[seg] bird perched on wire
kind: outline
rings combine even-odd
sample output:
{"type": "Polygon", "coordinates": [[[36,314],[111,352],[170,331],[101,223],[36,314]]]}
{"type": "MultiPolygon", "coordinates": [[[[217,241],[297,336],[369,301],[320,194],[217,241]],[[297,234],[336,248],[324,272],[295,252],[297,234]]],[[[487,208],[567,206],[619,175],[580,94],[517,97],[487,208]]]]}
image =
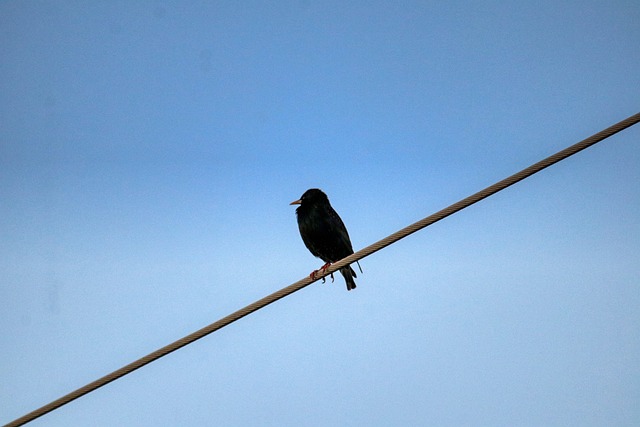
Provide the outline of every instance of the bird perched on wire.
{"type": "MultiPolygon", "coordinates": [[[[300,205],[296,210],[298,227],[303,241],[305,245],[313,255],[323,260],[325,264],[320,270],[326,270],[330,264],[354,253],[346,227],[341,219],[332,207],[326,194],[318,189],[309,189],[297,200],[290,203],[292,205],[300,205]]],[[[339,269],[345,280],[348,291],[357,288],[353,278],[357,277],[355,271],[349,265],[339,269]]],[[[314,270],[310,275],[313,279],[318,270],[314,270]]]]}

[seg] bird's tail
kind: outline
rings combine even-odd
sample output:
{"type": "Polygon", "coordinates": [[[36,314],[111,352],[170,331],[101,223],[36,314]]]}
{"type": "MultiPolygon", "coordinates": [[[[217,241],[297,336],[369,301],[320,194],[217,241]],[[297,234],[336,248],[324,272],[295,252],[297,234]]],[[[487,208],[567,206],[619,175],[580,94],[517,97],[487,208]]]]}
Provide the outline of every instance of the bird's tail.
{"type": "Polygon", "coordinates": [[[356,284],[353,277],[357,277],[355,271],[350,267],[352,266],[347,266],[342,268],[341,267],[340,271],[344,278],[346,283],[347,289],[349,291],[356,288],[356,284]]]}

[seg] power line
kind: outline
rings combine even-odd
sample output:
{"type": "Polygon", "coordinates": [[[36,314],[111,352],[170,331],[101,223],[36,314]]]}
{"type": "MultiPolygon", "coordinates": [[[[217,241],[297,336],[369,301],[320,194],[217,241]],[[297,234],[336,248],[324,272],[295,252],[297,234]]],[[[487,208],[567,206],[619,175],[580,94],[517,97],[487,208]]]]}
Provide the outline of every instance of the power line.
{"type": "Polygon", "coordinates": [[[274,302],[295,292],[349,264],[353,263],[390,245],[405,237],[496,193],[556,163],[605,139],[639,122],[640,118],[640,112],[590,137],[560,151],[452,205],[406,227],[375,243],[335,263],[313,279],[306,277],[239,310],[195,332],[157,350],[70,393],[9,423],[5,427],[19,426],[29,422],[105,385],[195,341],[208,335],[274,302]]]}

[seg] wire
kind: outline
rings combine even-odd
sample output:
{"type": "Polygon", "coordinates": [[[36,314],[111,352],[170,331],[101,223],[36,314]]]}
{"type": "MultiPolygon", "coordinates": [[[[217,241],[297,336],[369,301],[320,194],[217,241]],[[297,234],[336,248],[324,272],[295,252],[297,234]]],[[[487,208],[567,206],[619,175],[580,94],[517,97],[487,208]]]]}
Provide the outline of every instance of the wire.
{"type": "Polygon", "coordinates": [[[453,214],[522,180],[625,129],[640,122],[640,112],[596,134],[556,153],[474,194],[396,232],[371,245],[366,247],[318,272],[314,279],[307,277],[265,297],[201,329],[157,350],[70,393],[9,423],[5,427],[21,426],[107,384],[220,329],[270,304],[295,292],[349,264],[353,263],[382,249],[413,233],[453,214]]]}

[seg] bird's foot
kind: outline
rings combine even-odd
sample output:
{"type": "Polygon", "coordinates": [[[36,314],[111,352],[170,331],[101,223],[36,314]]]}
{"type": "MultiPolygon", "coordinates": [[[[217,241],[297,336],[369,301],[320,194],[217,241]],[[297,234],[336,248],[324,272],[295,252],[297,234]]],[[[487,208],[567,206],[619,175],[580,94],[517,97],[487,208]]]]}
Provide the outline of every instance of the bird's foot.
{"type": "MultiPolygon", "coordinates": [[[[312,271],[311,275],[310,273],[310,278],[313,279],[315,279],[319,271],[321,271],[324,273],[326,270],[331,264],[332,263],[328,262],[324,264],[320,269],[312,271]]],[[[333,273],[330,274],[330,275],[332,279],[332,284],[334,280],[334,278],[333,273]]],[[[323,277],[322,280],[323,283],[327,282],[326,281],[325,277],[323,277]]]]}

